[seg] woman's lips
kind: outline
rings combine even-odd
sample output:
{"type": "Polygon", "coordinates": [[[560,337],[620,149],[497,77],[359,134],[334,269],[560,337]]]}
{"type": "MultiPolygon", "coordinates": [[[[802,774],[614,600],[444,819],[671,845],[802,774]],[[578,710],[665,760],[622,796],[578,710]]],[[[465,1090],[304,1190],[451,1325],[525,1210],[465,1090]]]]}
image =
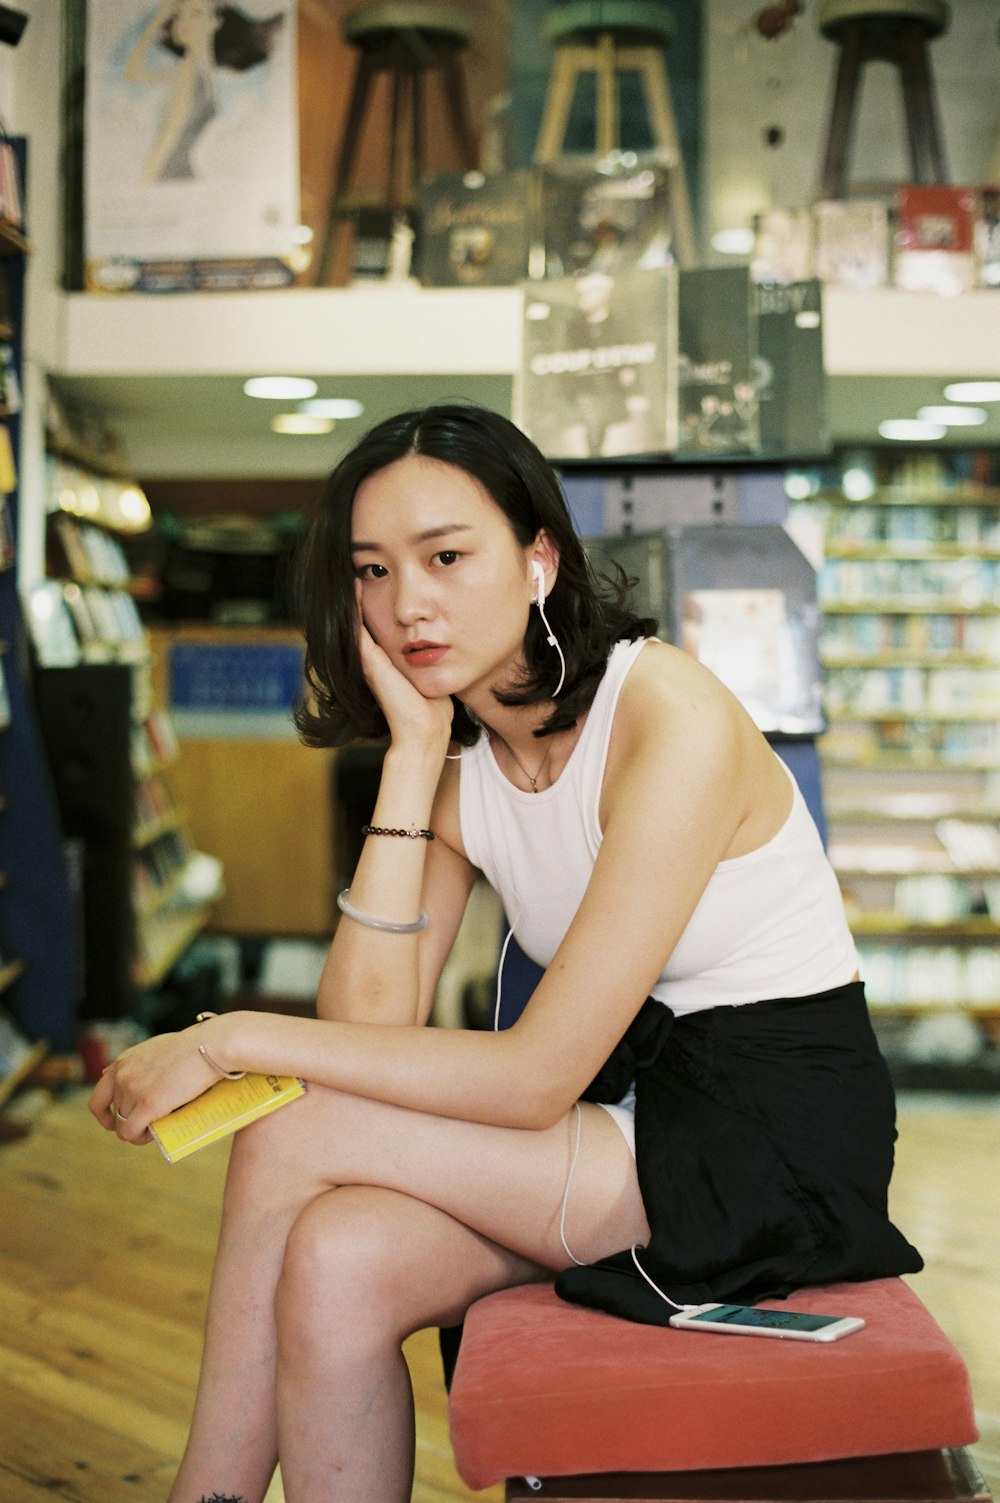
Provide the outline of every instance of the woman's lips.
{"type": "Polygon", "coordinates": [[[408,664],[416,666],[432,666],[440,661],[450,648],[446,646],[432,643],[417,643],[404,648],[404,655],[408,664]]]}

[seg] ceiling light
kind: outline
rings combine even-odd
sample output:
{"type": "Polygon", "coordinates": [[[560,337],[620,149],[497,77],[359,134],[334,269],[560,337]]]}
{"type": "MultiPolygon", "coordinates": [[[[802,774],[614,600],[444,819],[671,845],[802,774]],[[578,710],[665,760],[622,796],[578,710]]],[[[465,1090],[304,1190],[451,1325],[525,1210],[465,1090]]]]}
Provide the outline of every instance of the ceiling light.
{"type": "Polygon", "coordinates": [[[1000,381],[990,380],[953,382],[944,388],[944,396],[951,401],[974,403],[1000,401],[1000,381]]]}
{"type": "Polygon", "coordinates": [[[818,310],[804,310],[795,315],[795,323],[797,327],[807,329],[818,328],[821,323],[821,316],[818,310]]]}
{"type": "Polygon", "coordinates": [[[878,431],[883,438],[893,440],[919,442],[939,439],[945,436],[946,430],[943,424],[910,419],[900,419],[896,420],[887,420],[879,424],[878,431]]]}
{"type": "Polygon", "coordinates": [[[813,493],[813,487],[810,477],[804,474],[796,472],[790,472],[784,476],[784,489],[787,496],[793,500],[804,500],[813,493]]]}
{"type": "Polygon", "coordinates": [[[723,229],[717,232],[711,237],[710,243],[712,248],[721,254],[739,256],[746,256],[752,253],[755,242],[754,231],[749,227],[723,229]]]}
{"type": "Polygon", "coordinates": [[[315,398],[301,403],[299,412],[317,417],[335,419],[351,419],[361,416],[365,410],[363,404],[356,399],[338,398],[315,398]]]}
{"type": "Polygon", "coordinates": [[[314,396],[318,388],[316,382],[308,378],[281,376],[250,378],[244,383],[243,392],[251,397],[273,400],[293,400],[306,399],[314,396]]]}
{"type": "Polygon", "coordinates": [[[980,426],[988,420],[988,414],[984,408],[968,406],[950,406],[942,405],[921,407],[917,415],[921,421],[943,424],[947,427],[958,426],[980,426]]]}
{"type": "Polygon", "coordinates": [[[859,502],[869,499],[874,493],[876,489],[875,479],[870,471],[860,466],[851,466],[843,472],[841,484],[844,495],[850,500],[859,502]]]}
{"type": "Polygon", "coordinates": [[[124,486],[118,493],[118,509],[123,520],[128,526],[136,530],[144,530],[151,524],[152,518],[151,509],[145,493],[137,486],[124,486]]]}
{"type": "Polygon", "coordinates": [[[334,419],[315,416],[303,413],[283,413],[272,418],[271,427],[275,433],[297,435],[320,435],[330,433],[335,427],[334,419]]]}

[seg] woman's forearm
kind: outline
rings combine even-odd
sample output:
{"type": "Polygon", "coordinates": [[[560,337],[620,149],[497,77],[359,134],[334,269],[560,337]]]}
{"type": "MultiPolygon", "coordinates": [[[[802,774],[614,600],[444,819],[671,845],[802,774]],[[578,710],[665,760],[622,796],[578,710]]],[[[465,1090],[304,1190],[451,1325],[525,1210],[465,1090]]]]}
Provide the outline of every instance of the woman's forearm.
{"type": "Polygon", "coordinates": [[[553,1071],[542,1066],[543,1051],[533,1047],[513,1029],[497,1034],[459,1030],[333,1022],[254,1012],[232,1012],[198,1027],[213,1058],[223,1068],[299,1076],[314,1083],[433,1114],[510,1127],[546,1128],[559,1119],[571,1103],[571,1087],[553,1071]]]}
{"type": "MultiPolygon", "coordinates": [[[[339,922],[323,975],[317,1004],[320,1016],[342,1020],[414,1023],[419,1019],[418,933],[389,932],[367,925],[363,920],[344,915],[339,922]]],[[[350,886],[349,903],[357,912],[382,922],[409,924],[418,921],[429,842],[420,836],[367,836],[350,886]]],[[[390,747],[384,760],[379,791],[371,823],[378,829],[427,830],[443,759],[443,748],[419,748],[405,752],[390,747]]]]}

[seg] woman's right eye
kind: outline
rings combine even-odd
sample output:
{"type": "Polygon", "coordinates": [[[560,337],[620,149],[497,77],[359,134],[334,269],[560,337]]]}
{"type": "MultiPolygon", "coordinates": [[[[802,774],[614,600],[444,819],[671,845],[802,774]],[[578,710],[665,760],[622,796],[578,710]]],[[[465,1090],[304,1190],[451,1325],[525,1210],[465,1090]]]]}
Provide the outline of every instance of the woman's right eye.
{"type": "Polygon", "coordinates": [[[362,580],[368,580],[381,579],[387,577],[388,571],[385,565],[373,563],[359,566],[355,569],[356,577],[362,580]]]}

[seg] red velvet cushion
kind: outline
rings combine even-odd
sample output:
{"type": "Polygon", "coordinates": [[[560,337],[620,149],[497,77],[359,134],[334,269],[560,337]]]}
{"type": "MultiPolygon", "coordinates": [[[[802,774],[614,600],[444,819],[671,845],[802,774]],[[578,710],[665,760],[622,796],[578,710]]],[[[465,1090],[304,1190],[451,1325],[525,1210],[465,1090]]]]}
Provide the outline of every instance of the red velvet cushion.
{"type": "Polygon", "coordinates": [[[913,1291],[898,1278],[799,1291],[787,1300],[787,1308],[864,1317],[866,1329],[829,1346],[642,1326],[562,1302],[547,1284],[507,1290],[480,1300],[468,1313],[450,1400],[451,1437],[458,1471],[472,1489],[484,1488],[508,1476],[730,1468],[803,1462],[965,1445],[977,1438],[967,1371],[958,1353],[913,1291]]]}

